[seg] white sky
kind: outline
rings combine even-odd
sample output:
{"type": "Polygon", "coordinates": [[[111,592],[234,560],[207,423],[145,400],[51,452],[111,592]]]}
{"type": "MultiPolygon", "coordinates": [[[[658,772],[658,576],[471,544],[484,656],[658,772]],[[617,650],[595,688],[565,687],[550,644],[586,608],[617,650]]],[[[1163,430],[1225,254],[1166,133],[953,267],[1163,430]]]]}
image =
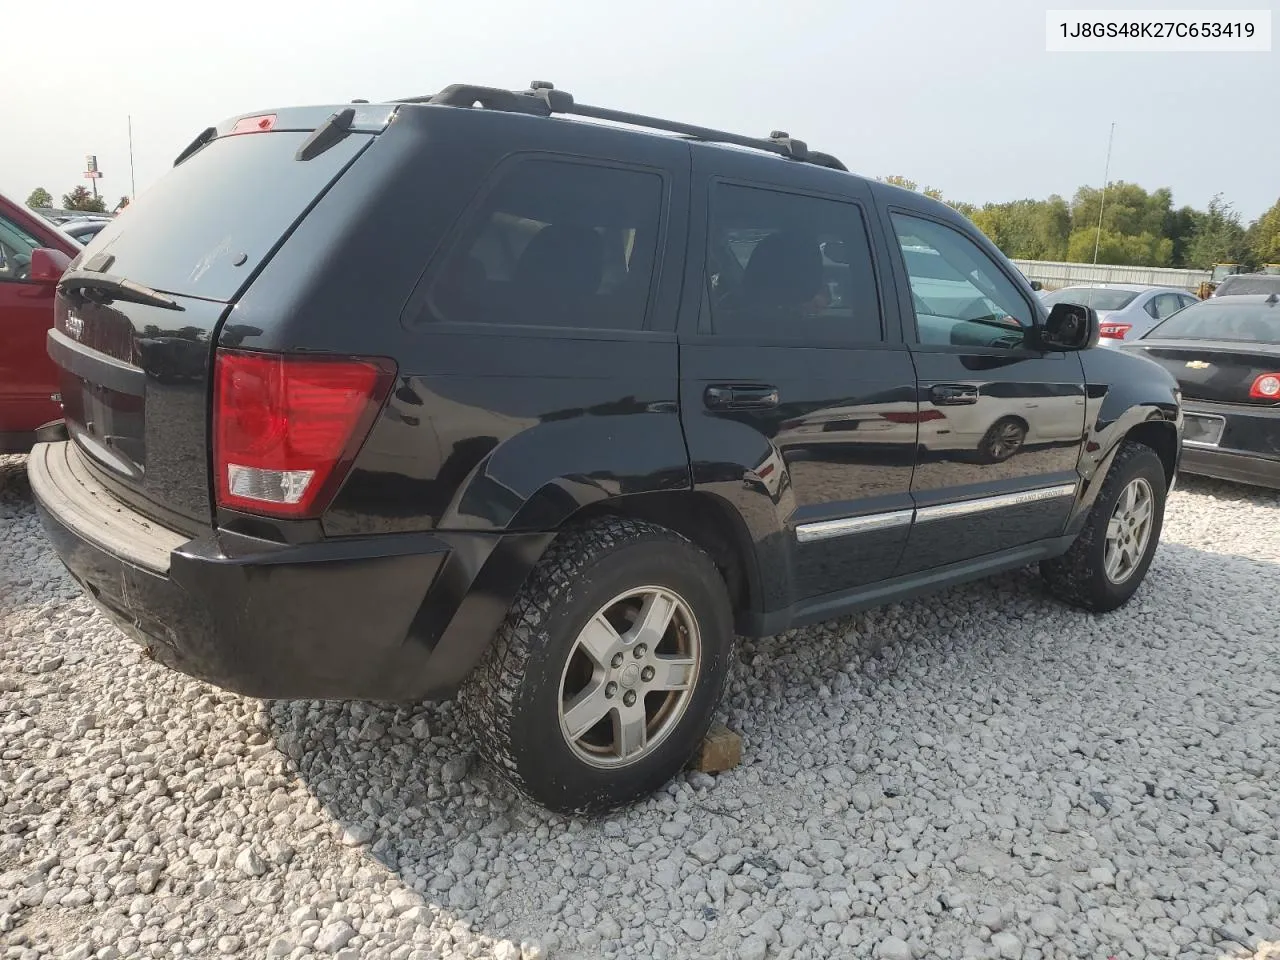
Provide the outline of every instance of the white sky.
{"type": "MultiPolygon", "coordinates": [[[[137,187],[145,190],[199,130],[230,115],[260,108],[427,94],[455,81],[524,88],[531,79],[548,79],[580,100],[758,135],[782,128],[869,176],[897,173],[943,190],[946,197],[979,202],[1070,194],[1080,185],[1101,183],[1109,123],[1118,123],[1110,178],[1173,188],[1175,205],[1203,206],[1220,190],[1246,218],[1256,217],[1280,196],[1280,52],[1244,54],[1047,54],[1044,30],[1045,3],[944,0],[869,3],[865,0],[522,0],[452,1],[223,0],[194,4],[109,0],[52,15],[47,4],[9,0],[2,15],[7,95],[0,99],[0,191],[20,202],[37,185],[59,197],[83,181],[84,154],[97,153],[104,176],[98,187],[112,202],[130,191],[126,117],[132,114],[137,187]],[[49,56],[70,37],[81,50],[49,56]]],[[[1202,7],[1265,7],[1270,0],[1233,4],[1196,0],[1202,7]]]]}

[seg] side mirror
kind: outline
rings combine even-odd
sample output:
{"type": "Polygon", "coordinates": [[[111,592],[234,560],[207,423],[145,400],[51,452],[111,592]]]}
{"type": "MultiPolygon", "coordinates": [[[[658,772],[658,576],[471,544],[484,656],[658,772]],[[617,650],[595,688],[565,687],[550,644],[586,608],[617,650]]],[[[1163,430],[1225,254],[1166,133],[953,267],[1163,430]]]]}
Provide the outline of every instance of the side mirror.
{"type": "Polygon", "coordinates": [[[50,248],[37,248],[32,251],[28,277],[31,282],[52,284],[57,283],[63,275],[70,264],[71,260],[66,254],[58,250],[50,248]]]}
{"type": "Polygon", "coordinates": [[[1074,351],[1084,350],[1097,346],[1100,336],[1100,326],[1097,312],[1093,308],[1075,304],[1061,302],[1053,305],[1046,321],[1039,331],[1040,344],[1045,350],[1074,351]]]}
{"type": "Polygon", "coordinates": [[[1040,281],[1034,280],[1029,280],[1029,283],[1033,291],[1039,292],[1043,289],[1043,285],[1040,281]]]}

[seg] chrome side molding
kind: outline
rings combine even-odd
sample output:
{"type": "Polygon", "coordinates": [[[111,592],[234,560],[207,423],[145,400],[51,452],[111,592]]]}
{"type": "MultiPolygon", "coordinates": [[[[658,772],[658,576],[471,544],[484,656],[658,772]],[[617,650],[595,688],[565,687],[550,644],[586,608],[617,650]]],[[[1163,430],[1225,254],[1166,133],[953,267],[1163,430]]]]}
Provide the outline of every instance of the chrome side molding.
{"type": "Polygon", "coordinates": [[[805,543],[849,535],[887,529],[912,523],[948,519],[1037,502],[1075,496],[1079,483],[1064,483],[1035,489],[966,500],[920,508],[901,510],[814,522],[798,525],[795,531],[798,542],[805,543]]]}

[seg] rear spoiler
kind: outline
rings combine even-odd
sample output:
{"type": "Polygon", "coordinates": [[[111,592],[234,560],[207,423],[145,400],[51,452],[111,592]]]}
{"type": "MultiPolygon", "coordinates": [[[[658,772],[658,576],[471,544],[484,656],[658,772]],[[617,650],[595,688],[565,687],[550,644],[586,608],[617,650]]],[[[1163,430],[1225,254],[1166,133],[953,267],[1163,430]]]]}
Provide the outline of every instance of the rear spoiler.
{"type": "MultiPolygon", "coordinates": [[[[388,126],[400,108],[399,104],[373,104],[356,102],[349,105],[333,106],[293,107],[270,111],[258,111],[237,115],[202,130],[174,160],[175,167],[188,159],[209,143],[221,137],[259,132],[312,132],[316,140],[327,140],[326,148],[350,133],[378,134],[388,126]]],[[[311,149],[305,157],[300,149],[298,159],[305,160],[317,155],[314,144],[310,144],[311,149]]]]}

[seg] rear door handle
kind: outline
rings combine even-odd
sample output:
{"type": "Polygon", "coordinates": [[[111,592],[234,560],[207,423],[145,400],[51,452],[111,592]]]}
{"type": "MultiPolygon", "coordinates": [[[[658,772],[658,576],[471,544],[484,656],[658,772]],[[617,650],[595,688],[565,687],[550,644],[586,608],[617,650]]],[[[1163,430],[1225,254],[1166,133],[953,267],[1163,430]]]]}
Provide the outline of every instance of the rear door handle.
{"type": "Polygon", "coordinates": [[[940,406],[953,405],[968,405],[977,404],[979,397],[978,388],[971,385],[957,384],[937,384],[930,388],[930,398],[933,403],[940,406]]]}
{"type": "Polygon", "coordinates": [[[767,409],[777,407],[779,403],[779,393],[776,387],[768,385],[737,385],[721,384],[708,386],[704,393],[704,403],[709,409],[726,410],[757,409],[767,409]]]}

